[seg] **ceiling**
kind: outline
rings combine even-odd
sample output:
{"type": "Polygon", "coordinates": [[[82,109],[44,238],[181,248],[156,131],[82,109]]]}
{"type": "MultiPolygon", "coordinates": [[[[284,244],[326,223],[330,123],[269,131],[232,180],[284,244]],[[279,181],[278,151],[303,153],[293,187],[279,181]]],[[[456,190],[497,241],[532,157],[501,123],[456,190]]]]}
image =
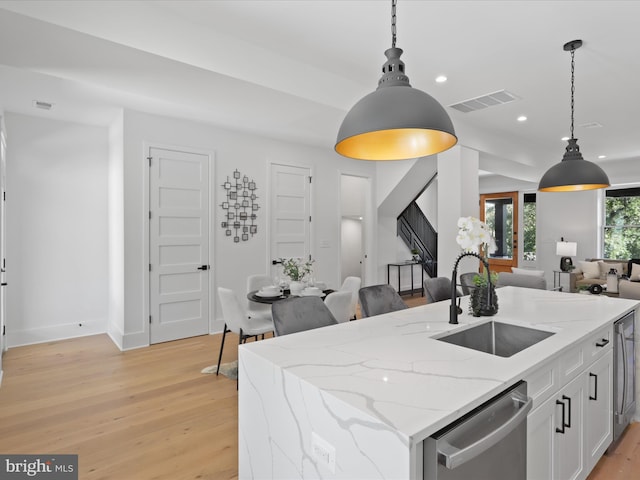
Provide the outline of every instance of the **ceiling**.
{"type": "MultiPolygon", "coordinates": [[[[73,1],[0,1],[0,107],[7,111],[108,126],[122,107],[157,114],[200,121],[290,141],[332,148],[342,117],[355,102],[376,88],[386,49],[391,46],[391,0],[73,1]],[[55,104],[49,112],[33,107],[34,99],[55,104]]],[[[535,183],[545,170],[562,158],[570,125],[570,55],[561,48],[569,40],[582,39],[585,44],[575,53],[575,134],[585,158],[600,164],[606,171],[608,162],[632,161],[640,158],[640,118],[636,112],[640,101],[640,27],[640,1],[397,1],[397,46],[405,51],[403,58],[412,85],[430,94],[446,106],[504,89],[518,97],[515,101],[466,114],[447,107],[461,144],[479,150],[482,170],[535,183]],[[435,83],[437,75],[447,75],[447,83],[435,83]],[[524,123],[516,120],[521,114],[529,118],[524,123]]]]}

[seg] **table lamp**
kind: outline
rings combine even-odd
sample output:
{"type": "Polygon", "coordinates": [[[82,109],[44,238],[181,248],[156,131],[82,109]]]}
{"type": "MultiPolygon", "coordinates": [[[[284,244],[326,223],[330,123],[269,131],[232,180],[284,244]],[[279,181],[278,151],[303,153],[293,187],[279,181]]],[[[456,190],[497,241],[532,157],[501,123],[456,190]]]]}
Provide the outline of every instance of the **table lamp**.
{"type": "Polygon", "coordinates": [[[577,242],[566,242],[562,237],[560,242],[557,242],[556,249],[556,255],[561,256],[560,265],[560,270],[564,272],[570,271],[572,269],[573,265],[571,257],[576,255],[577,251],[577,242]]]}

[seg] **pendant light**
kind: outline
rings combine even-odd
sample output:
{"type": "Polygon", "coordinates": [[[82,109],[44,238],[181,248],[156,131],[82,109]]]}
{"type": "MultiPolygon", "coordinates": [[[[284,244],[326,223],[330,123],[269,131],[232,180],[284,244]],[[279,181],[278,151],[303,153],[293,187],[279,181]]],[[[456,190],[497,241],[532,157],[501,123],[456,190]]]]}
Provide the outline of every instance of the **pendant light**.
{"type": "Polygon", "coordinates": [[[574,62],[575,50],[582,46],[582,40],[574,40],[564,45],[564,51],[571,51],[571,137],[568,142],[562,161],[552,167],[545,173],[540,181],[538,191],[561,192],[591,190],[609,187],[611,185],[605,172],[598,165],[583,159],[577,141],[574,137],[574,73],[575,67],[574,62]]]}
{"type": "Polygon", "coordinates": [[[336,152],[346,157],[363,160],[398,160],[414,158],[441,153],[458,143],[452,122],[444,108],[431,96],[420,90],[412,88],[405,73],[404,64],[400,57],[404,50],[396,47],[396,0],[392,0],[392,47],[384,52],[387,60],[383,67],[383,74],[378,83],[377,89],[357,102],[347,114],[339,130],[335,147],[336,152]]]}

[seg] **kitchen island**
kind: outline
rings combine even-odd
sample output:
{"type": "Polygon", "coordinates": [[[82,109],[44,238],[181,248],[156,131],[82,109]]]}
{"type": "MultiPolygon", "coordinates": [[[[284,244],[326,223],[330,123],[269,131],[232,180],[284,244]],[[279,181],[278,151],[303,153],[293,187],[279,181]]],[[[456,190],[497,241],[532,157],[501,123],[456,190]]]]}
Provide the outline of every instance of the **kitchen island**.
{"type": "Polygon", "coordinates": [[[498,289],[500,309],[496,316],[475,318],[467,314],[467,297],[463,298],[459,325],[448,324],[448,302],[441,302],[241,346],[239,352],[239,478],[359,478],[422,479],[422,444],[423,440],[493,397],[508,387],[538,371],[540,367],[639,306],[638,301],[510,287],[498,289]],[[554,332],[550,337],[510,357],[505,358],[449,344],[435,339],[444,333],[492,320],[554,332]]]}

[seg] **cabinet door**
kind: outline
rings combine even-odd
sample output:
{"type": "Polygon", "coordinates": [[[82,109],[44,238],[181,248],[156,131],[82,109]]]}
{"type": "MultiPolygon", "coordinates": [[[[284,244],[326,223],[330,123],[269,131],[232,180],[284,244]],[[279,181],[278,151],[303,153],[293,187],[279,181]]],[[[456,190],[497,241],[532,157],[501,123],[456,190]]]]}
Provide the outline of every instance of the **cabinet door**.
{"type": "Polygon", "coordinates": [[[556,397],[551,397],[527,416],[527,480],[554,480],[554,451],[556,440],[556,397]]]}
{"type": "Polygon", "coordinates": [[[556,433],[556,443],[554,465],[554,478],[560,480],[572,480],[581,477],[584,466],[584,454],[583,419],[585,392],[585,375],[581,374],[562,389],[556,399],[559,403],[556,412],[556,426],[560,431],[556,433]]]}
{"type": "Polygon", "coordinates": [[[612,441],[612,423],[613,419],[612,406],[612,366],[613,352],[611,350],[589,367],[585,374],[588,382],[585,394],[585,433],[586,437],[585,454],[586,469],[590,471],[612,441]]]}

